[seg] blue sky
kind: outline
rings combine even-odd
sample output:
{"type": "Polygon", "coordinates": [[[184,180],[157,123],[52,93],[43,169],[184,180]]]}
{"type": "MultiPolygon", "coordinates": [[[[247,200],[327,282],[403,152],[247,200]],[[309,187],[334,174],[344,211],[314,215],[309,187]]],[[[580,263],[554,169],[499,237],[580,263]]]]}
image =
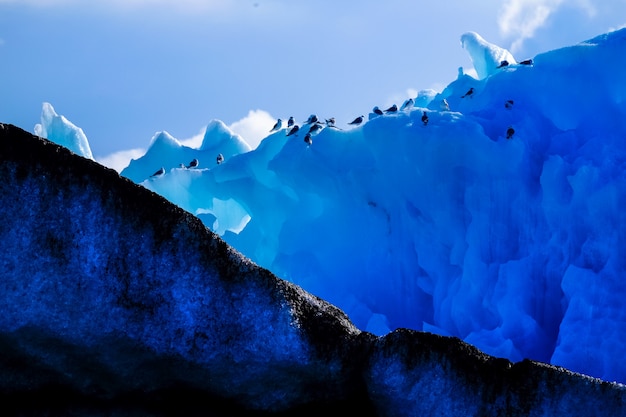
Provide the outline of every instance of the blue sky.
{"type": "Polygon", "coordinates": [[[219,119],[253,142],[271,128],[275,118],[292,116],[302,122],[313,112],[323,118],[334,116],[340,126],[378,106],[401,102],[421,89],[440,90],[456,78],[458,67],[471,68],[471,60],[458,41],[463,32],[475,31],[488,41],[509,49],[518,60],[578,42],[626,25],[626,0],[497,0],[465,1],[363,0],[358,2],[273,0],[0,0],[0,122],[12,123],[31,131],[40,118],[42,102],[50,102],[56,110],[84,130],[97,160],[117,151],[146,148],[155,132],[165,130],[180,140],[197,137],[211,119],[219,119]]]}

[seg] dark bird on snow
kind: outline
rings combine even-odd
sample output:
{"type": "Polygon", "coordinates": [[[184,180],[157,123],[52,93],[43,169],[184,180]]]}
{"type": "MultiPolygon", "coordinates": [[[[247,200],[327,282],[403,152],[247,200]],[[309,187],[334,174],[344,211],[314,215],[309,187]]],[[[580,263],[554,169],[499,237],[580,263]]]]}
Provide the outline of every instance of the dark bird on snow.
{"type": "Polygon", "coordinates": [[[217,155],[216,161],[218,165],[222,163],[224,161],[224,157],[221,153],[217,155]]]}
{"type": "Polygon", "coordinates": [[[298,125],[294,125],[289,131],[286,136],[290,136],[297,133],[299,131],[299,127],[298,125]]]}
{"type": "Polygon", "coordinates": [[[464,97],[472,96],[474,92],[474,88],[472,86],[465,94],[460,97],[462,98],[466,98],[464,97]]]}
{"type": "Polygon", "coordinates": [[[334,127],[335,123],[335,118],[333,117],[329,118],[331,119],[326,119],[326,125],[329,127],[334,127]]]}
{"type": "Polygon", "coordinates": [[[153,174],[152,173],[151,177],[155,177],[163,175],[165,173],[165,169],[166,168],[162,167],[160,169],[153,174]]]}
{"type": "Polygon", "coordinates": [[[440,105],[440,109],[443,111],[449,111],[450,109],[448,101],[444,98],[441,102],[440,105]]]}
{"type": "Polygon", "coordinates": [[[304,138],[304,141],[310,146],[312,143],[312,138],[311,133],[307,133],[304,138]]]}
{"type": "Polygon", "coordinates": [[[198,166],[199,164],[199,160],[194,158],[189,164],[187,167],[188,168],[194,168],[198,166]]]}
{"type": "Polygon", "coordinates": [[[287,126],[290,127],[291,127],[295,124],[294,119],[292,115],[288,120],[287,126]]]}
{"type": "Polygon", "coordinates": [[[318,122],[314,124],[309,128],[308,134],[312,134],[316,132],[321,129],[322,129],[322,124],[318,122]]]}
{"type": "Polygon", "coordinates": [[[510,109],[512,108],[514,104],[514,100],[507,100],[505,103],[505,108],[510,109]]]}
{"type": "Polygon", "coordinates": [[[404,102],[400,108],[400,111],[409,110],[410,110],[413,108],[414,104],[414,102],[413,98],[409,98],[404,102]]]}
{"type": "Polygon", "coordinates": [[[270,131],[270,133],[281,129],[282,127],[282,120],[279,118],[273,127],[270,131]]]}
{"type": "Polygon", "coordinates": [[[393,113],[398,111],[398,108],[396,104],[393,104],[393,105],[386,109],[385,112],[386,113],[393,113]]]}
{"type": "Polygon", "coordinates": [[[428,124],[429,120],[429,118],[426,112],[427,111],[423,111],[423,115],[421,116],[421,120],[425,126],[428,124]]]}
{"type": "Polygon", "coordinates": [[[375,106],[372,111],[374,111],[372,112],[378,115],[383,115],[383,111],[377,106],[375,106]]]}
{"type": "Polygon", "coordinates": [[[316,123],[318,121],[318,117],[314,114],[311,114],[307,120],[308,121],[302,122],[305,124],[309,124],[316,123]]]}
{"type": "Polygon", "coordinates": [[[524,60],[519,63],[522,65],[533,65],[533,60],[531,59],[526,59],[528,60],[524,60]]]}
{"type": "Polygon", "coordinates": [[[350,125],[359,125],[363,122],[364,116],[362,115],[353,120],[353,121],[348,124],[350,125]]]}
{"type": "Polygon", "coordinates": [[[507,60],[503,60],[503,62],[502,60],[497,68],[501,68],[509,65],[509,62],[507,60]]]}
{"type": "Polygon", "coordinates": [[[506,138],[508,139],[512,139],[513,135],[515,134],[515,130],[511,127],[510,126],[507,130],[506,134],[506,138]]]}

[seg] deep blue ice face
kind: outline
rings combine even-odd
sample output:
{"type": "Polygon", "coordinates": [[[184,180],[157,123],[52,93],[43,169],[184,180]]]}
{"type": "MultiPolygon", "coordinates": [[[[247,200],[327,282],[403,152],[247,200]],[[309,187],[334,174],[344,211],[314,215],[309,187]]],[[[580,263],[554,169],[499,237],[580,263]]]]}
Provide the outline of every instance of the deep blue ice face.
{"type": "MultiPolygon", "coordinates": [[[[626,151],[626,73],[620,70],[626,58],[623,30],[587,42],[534,57],[532,65],[519,64],[505,51],[470,36],[467,45],[481,80],[462,74],[439,94],[424,93],[415,97],[414,105],[396,113],[373,117],[356,127],[340,122],[317,131],[310,147],[302,140],[306,131],[287,137],[286,128],[271,133],[255,150],[245,149],[238,137],[216,122],[208,129],[201,149],[187,148],[164,134],[155,139],[145,156],[129,165],[125,175],[200,217],[225,240],[255,262],[343,309],[359,328],[381,335],[400,326],[457,336],[491,354],[517,360],[529,357],[609,380],[626,381],[626,365],[620,362],[626,343],[626,314],[621,301],[625,297],[626,221],[624,210],[626,151]],[[147,177],[165,163],[166,174],[157,178],[147,177]],[[195,158],[200,161],[197,168],[179,167],[195,158]],[[493,67],[503,56],[510,64],[500,68],[493,67]],[[214,162],[219,152],[227,156],[221,165],[214,162]],[[515,134],[506,137],[511,126],[515,134]]],[[[363,103],[364,113],[375,103],[363,103]]]]}

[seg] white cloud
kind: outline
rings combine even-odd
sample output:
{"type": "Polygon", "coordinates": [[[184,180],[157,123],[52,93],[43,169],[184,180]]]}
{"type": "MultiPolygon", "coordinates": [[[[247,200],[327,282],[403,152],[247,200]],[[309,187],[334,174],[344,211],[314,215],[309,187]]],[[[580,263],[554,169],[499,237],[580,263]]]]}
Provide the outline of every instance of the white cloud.
{"type": "Polygon", "coordinates": [[[136,159],[142,156],[146,153],[146,149],[137,148],[135,149],[125,150],[116,152],[112,154],[102,157],[97,157],[96,161],[105,166],[109,168],[113,169],[119,173],[130,164],[131,159],[136,159]]]}
{"type": "Polygon", "coordinates": [[[250,110],[247,116],[238,121],[235,122],[228,126],[232,131],[240,135],[254,150],[261,141],[263,139],[269,135],[269,131],[277,120],[264,110],[250,110]]]}
{"type": "Polygon", "coordinates": [[[200,132],[193,136],[192,137],[180,140],[178,141],[183,145],[192,148],[196,149],[200,148],[206,130],[206,126],[200,130],[200,132]]]}
{"type": "Polygon", "coordinates": [[[499,27],[502,34],[506,36],[510,36],[516,38],[510,49],[513,52],[517,51],[525,40],[533,37],[536,30],[544,26],[549,16],[557,10],[563,2],[563,0],[506,0],[501,9],[499,15],[499,27]]]}

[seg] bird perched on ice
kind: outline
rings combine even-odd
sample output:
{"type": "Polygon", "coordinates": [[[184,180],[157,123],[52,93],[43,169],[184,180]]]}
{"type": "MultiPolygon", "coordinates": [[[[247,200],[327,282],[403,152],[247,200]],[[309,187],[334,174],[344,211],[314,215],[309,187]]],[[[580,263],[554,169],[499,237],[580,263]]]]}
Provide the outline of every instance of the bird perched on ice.
{"type": "Polygon", "coordinates": [[[444,98],[441,102],[440,105],[440,109],[443,111],[449,111],[450,109],[449,103],[448,103],[447,99],[444,98]]]}
{"type": "Polygon", "coordinates": [[[165,169],[166,168],[162,167],[160,169],[153,174],[152,173],[151,177],[155,177],[163,175],[165,173],[165,169]]]}
{"type": "Polygon", "coordinates": [[[398,108],[396,104],[393,104],[393,105],[386,109],[385,112],[386,113],[394,113],[398,111],[398,108]]]}
{"type": "Polygon", "coordinates": [[[224,161],[224,157],[220,152],[216,158],[216,161],[218,165],[222,163],[224,161]]]}
{"type": "Polygon", "coordinates": [[[282,120],[279,118],[273,127],[270,131],[270,133],[281,129],[282,127],[282,120]]]}
{"type": "Polygon", "coordinates": [[[505,103],[505,108],[510,109],[512,108],[514,104],[514,100],[507,100],[505,103]]]}
{"type": "Polygon", "coordinates": [[[532,66],[533,64],[533,60],[531,59],[527,59],[522,61],[521,60],[520,65],[527,65],[532,66]]]}
{"type": "Polygon", "coordinates": [[[314,123],[309,129],[308,134],[312,134],[315,133],[321,129],[322,129],[322,124],[318,122],[316,123],[314,123]]]}
{"type": "Polygon", "coordinates": [[[199,164],[199,160],[194,158],[189,164],[186,168],[194,168],[198,166],[199,164]]]}
{"type": "Polygon", "coordinates": [[[353,120],[353,121],[347,124],[352,125],[358,126],[363,122],[364,116],[362,115],[353,120]]]}
{"type": "Polygon", "coordinates": [[[311,114],[307,120],[308,121],[302,122],[305,124],[309,124],[316,123],[318,121],[318,117],[314,114],[311,114]]]}
{"type": "Polygon", "coordinates": [[[506,60],[502,60],[498,66],[495,68],[500,68],[505,67],[509,65],[509,62],[506,60]]]}
{"type": "Polygon", "coordinates": [[[465,94],[460,97],[462,98],[469,97],[473,96],[474,92],[474,88],[472,87],[470,87],[470,88],[465,94]]]}
{"type": "Polygon", "coordinates": [[[373,111],[374,114],[379,115],[383,115],[383,111],[377,106],[375,106],[372,111],[373,111]]]}
{"type": "Polygon", "coordinates": [[[401,111],[407,110],[408,111],[412,109],[414,105],[414,101],[413,98],[409,98],[404,102],[400,108],[400,112],[401,111]]]}
{"type": "Polygon", "coordinates": [[[292,127],[294,124],[294,122],[295,124],[294,119],[292,115],[288,120],[287,125],[288,128],[292,127]]]}
{"type": "Polygon", "coordinates": [[[428,124],[429,120],[429,118],[426,112],[427,111],[423,111],[423,115],[421,116],[421,120],[425,127],[428,124]]]}
{"type": "Polygon", "coordinates": [[[307,133],[304,138],[305,143],[310,146],[312,143],[312,138],[311,133],[307,133]]]}
{"type": "Polygon", "coordinates": [[[297,133],[299,131],[299,127],[298,125],[294,125],[289,131],[286,136],[290,136],[297,133]]]}
{"type": "Polygon", "coordinates": [[[514,131],[513,127],[508,127],[506,134],[506,139],[512,139],[512,138],[515,133],[515,129],[514,131]]]}
{"type": "Polygon", "coordinates": [[[334,127],[335,123],[336,122],[334,117],[329,118],[331,119],[326,119],[326,125],[329,127],[334,127]]]}

